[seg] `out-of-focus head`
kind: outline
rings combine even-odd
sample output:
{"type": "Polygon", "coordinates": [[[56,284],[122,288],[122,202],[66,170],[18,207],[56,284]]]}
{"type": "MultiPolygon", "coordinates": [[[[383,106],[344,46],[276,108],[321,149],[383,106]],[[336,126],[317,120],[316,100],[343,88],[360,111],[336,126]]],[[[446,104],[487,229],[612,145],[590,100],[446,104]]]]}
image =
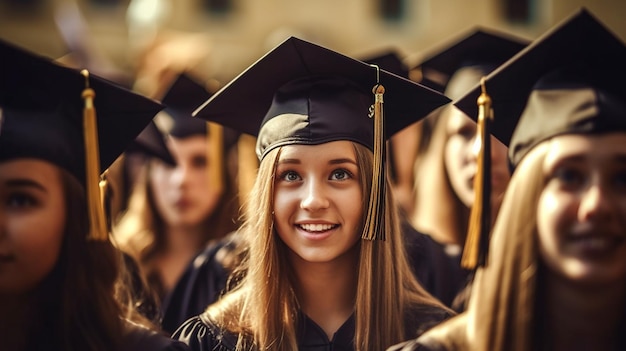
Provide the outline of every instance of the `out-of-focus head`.
{"type": "MultiPolygon", "coordinates": [[[[626,276],[626,220],[626,146],[626,95],[623,85],[626,75],[623,63],[626,58],[626,46],[587,11],[582,10],[538,39],[520,54],[486,78],[486,87],[492,99],[495,115],[493,134],[509,146],[509,161],[514,168],[535,152],[546,153],[541,168],[545,181],[536,209],[539,249],[543,262],[553,274],[584,284],[602,283],[623,281],[626,276]]],[[[469,114],[475,112],[475,102],[479,92],[476,88],[455,104],[469,114]]]]}

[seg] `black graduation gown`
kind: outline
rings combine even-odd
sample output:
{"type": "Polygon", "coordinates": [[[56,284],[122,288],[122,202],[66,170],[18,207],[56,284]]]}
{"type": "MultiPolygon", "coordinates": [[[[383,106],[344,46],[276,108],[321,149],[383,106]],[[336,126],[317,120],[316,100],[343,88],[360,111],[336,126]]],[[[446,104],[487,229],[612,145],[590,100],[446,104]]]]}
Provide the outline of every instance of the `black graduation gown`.
{"type": "Polygon", "coordinates": [[[122,349],[119,351],[186,351],[190,348],[185,344],[156,332],[140,327],[134,327],[131,331],[125,338],[122,349]]]}
{"type": "MultiPolygon", "coordinates": [[[[171,338],[155,331],[136,325],[132,322],[128,324],[128,332],[123,338],[119,347],[111,351],[188,351],[189,347],[184,343],[171,338]]],[[[39,351],[46,351],[65,350],[60,345],[58,331],[55,331],[54,328],[46,328],[29,340],[29,344],[26,350],[39,351]]]]}
{"type": "Polygon", "coordinates": [[[217,300],[225,288],[229,274],[220,261],[216,259],[216,254],[221,250],[232,252],[235,245],[228,236],[224,239],[208,246],[198,255],[193,260],[179,280],[170,294],[163,303],[162,308],[163,313],[162,322],[162,329],[171,334],[185,321],[190,317],[201,314],[208,306],[217,300]]]}
{"type": "MultiPolygon", "coordinates": [[[[189,345],[192,351],[234,351],[237,340],[237,335],[222,330],[209,320],[203,313],[188,320],[177,329],[172,337],[189,345]]],[[[300,312],[297,333],[298,350],[303,351],[354,351],[353,343],[355,328],[354,314],[338,329],[330,341],[325,332],[312,320],[304,314],[300,312]]],[[[451,316],[448,312],[437,307],[423,306],[406,318],[406,334],[410,337],[416,337],[451,316]]]]}
{"type": "Polygon", "coordinates": [[[415,230],[407,221],[402,221],[402,229],[404,242],[408,258],[414,274],[424,289],[447,306],[451,307],[454,300],[457,295],[465,286],[470,272],[460,267],[460,255],[451,255],[446,252],[445,246],[435,241],[428,235],[415,230]]]}

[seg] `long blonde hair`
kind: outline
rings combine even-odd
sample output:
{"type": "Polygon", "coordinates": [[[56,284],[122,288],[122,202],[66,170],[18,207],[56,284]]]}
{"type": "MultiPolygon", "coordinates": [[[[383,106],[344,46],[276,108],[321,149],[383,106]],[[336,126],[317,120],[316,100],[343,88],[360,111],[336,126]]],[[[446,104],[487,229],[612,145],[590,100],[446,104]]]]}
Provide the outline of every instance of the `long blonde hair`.
{"type": "Polygon", "coordinates": [[[545,177],[542,167],[550,142],[544,142],[533,149],[520,163],[513,175],[505,194],[492,234],[487,265],[477,272],[468,309],[465,313],[432,329],[421,338],[419,342],[429,345],[447,345],[446,349],[453,350],[502,351],[506,350],[521,351],[531,350],[534,336],[533,315],[535,305],[539,258],[537,243],[537,205],[545,184],[545,177]]]}
{"type": "MultiPolygon", "coordinates": [[[[262,350],[297,350],[296,330],[298,311],[297,297],[292,287],[290,266],[287,261],[287,247],[278,237],[274,229],[272,213],[276,164],[282,150],[278,148],[268,153],[260,164],[259,172],[249,198],[247,218],[240,231],[247,248],[241,269],[245,274],[236,288],[228,293],[219,301],[207,309],[204,315],[225,330],[239,335],[237,350],[257,349],[262,350]]],[[[406,339],[404,320],[406,312],[425,305],[444,307],[421,287],[414,277],[406,258],[396,210],[390,190],[385,197],[385,212],[387,241],[373,241],[361,240],[360,245],[360,262],[358,266],[358,284],[355,299],[355,313],[356,325],[354,345],[356,350],[380,350],[406,339]]],[[[364,202],[363,211],[365,217],[372,179],[372,151],[359,144],[353,144],[360,172],[360,180],[364,202]]]]}
{"type": "Polygon", "coordinates": [[[414,186],[416,195],[414,210],[410,218],[411,224],[417,229],[430,235],[439,242],[448,244],[455,243],[462,245],[466,235],[470,212],[468,207],[462,203],[452,188],[445,165],[444,155],[447,142],[450,136],[447,126],[449,117],[449,111],[454,107],[448,106],[438,113],[428,117],[426,122],[433,125],[432,134],[429,141],[419,153],[415,163],[414,173],[416,178],[414,186]]]}

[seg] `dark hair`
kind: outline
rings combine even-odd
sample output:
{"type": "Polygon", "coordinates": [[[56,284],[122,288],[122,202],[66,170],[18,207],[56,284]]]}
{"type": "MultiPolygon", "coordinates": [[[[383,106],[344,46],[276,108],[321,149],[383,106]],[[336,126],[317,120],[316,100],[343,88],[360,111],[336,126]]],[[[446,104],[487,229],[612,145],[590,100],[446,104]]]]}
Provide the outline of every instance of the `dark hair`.
{"type": "MultiPolygon", "coordinates": [[[[124,270],[121,254],[109,241],[94,241],[87,238],[89,229],[88,224],[87,204],[83,187],[75,178],[65,171],[60,171],[66,202],[66,216],[65,231],[58,261],[52,271],[44,280],[39,290],[42,324],[41,333],[48,336],[55,345],[50,345],[52,349],[75,350],[110,350],[118,347],[124,334],[125,319],[132,317],[133,313],[121,279],[124,270]]],[[[41,343],[38,334],[36,343],[41,343]]]]}

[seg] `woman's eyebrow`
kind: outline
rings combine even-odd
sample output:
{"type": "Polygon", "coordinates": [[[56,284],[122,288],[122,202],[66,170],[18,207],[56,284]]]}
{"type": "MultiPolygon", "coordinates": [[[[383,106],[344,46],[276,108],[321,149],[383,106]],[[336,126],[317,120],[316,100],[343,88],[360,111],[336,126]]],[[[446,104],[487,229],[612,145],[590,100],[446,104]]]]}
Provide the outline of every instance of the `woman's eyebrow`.
{"type": "Polygon", "coordinates": [[[30,187],[35,188],[43,192],[47,192],[48,190],[42,185],[40,183],[30,179],[22,178],[19,178],[15,179],[9,179],[5,181],[5,185],[12,187],[30,187]]]}
{"type": "Polygon", "coordinates": [[[356,165],[357,165],[356,161],[354,159],[346,158],[340,158],[338,159],[333,159],[329,161],[329,164],[335,164],[350,163],[356,165]]]}

